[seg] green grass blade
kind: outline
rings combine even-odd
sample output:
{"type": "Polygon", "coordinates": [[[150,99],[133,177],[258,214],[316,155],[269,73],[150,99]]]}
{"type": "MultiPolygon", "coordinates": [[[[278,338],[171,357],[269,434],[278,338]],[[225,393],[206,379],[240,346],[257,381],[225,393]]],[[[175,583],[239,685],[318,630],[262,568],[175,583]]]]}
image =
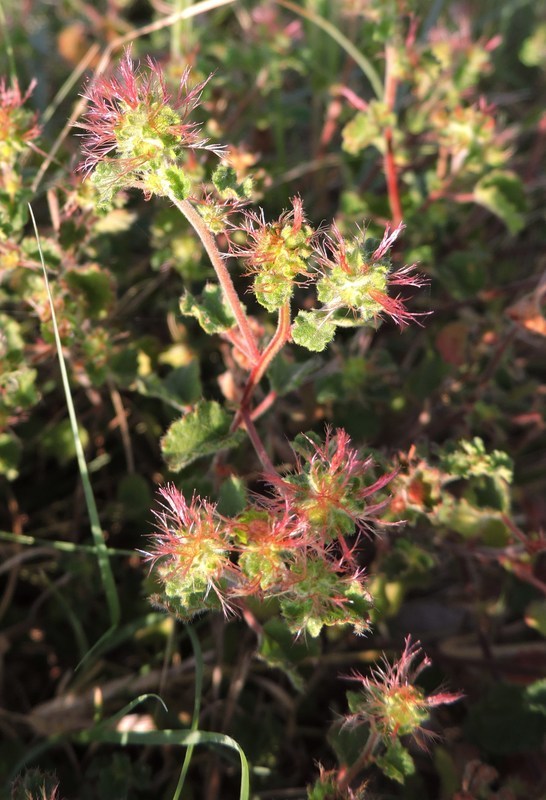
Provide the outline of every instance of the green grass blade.
{"type": "Polygon", "coordinates": [[[161,627],[161,623],[167,618],[164,612],[150,612],[149,614],[139,617],[124,625],[122,625],[110,630],[96,642],[92,648],[85,656],[80,667],[84,662],[88,667],[90,659],[94,661],[103,656],[111,650],[116,648],[125,643],[130,641],[136,637],[142,632],[152,627],[161,627]]]}
{"type": "Polygon", "coordinates": [[[77,419],[72,397],[55,311],[54,305],[36,222],[30,203],[29,208],[40,256],[46,290],[51,311],[55,341],[75,449],[89,517],[95,552],[109,611],[111,630],[117,628],[121,616],[119,599],[111,567],[109,552],[103,537],[101,526],[78,429],[77,419]]]}
{"type": "Polygon", "coordinates": [[[355,62],[360,68],[368,80],[377,98],[381,99],[383,96],[383,85],[380,77],[370,60],[334,25],[317,14],[309,10],[303,8],[287,0],[275,0],[278,4],[288,9],[294,13],[312,22],[323,30],[336,41],[355,62]]]}
{"type": "MultiPolygon", "coordinates": [[[[190,730],[194,732],[198,730],[201,702],[203,678],[203,664],[202,653],[199,641],[192,627],[188,625],[186,630],[190,638],[195,660],[195,685],[194,706],[190,730]]],[[[173,800],[179,800],[187,774],[195,745],[191,744],[187,748],[178,783],[173,796],[173,800]]]]}
{"type": "MultiPolygon", "coordinates": [[[[0,540],[8,541],[16,543],[20,545],[35,546],[47,546],[62,552],[73,553],[88,553],[95,554],[96,551],[94,545],[85,545],[72,543],[59,540],[50,540],[28,535],[18,534],[0,530],[0,540]]],[[[138,551],[114,548],[108,548],[108,553],[110,557],[115,556],[126,556],[145,558],[138,551]]]]}
{"type": "Polygon", "coordinates": [[[127,731],[120,732],[105,728],[102,724],[95,729],[79,734],[75,739],[78,743],[85,744],[93,742],[122,745],[160,746],[167,745],[177,745],[186,747],[212,744],[235,750],[239,755],[241,767],[241,779],[239,800],[249,800],[250,792],[249,765],[243,750],[237,742],[231,737],[221,733],[186,730],[147,731],[143,732],[127,731]]]}

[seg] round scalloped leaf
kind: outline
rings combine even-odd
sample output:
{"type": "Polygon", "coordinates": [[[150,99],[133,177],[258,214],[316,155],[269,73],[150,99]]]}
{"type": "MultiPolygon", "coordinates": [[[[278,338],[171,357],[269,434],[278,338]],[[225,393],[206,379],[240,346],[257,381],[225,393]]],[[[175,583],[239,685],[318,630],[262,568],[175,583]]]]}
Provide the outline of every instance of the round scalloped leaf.
{"type": "Polygon", "coordinates": [[[183,295],[180,301],[180,310],[183,315],[195,317],[205,332],[209,334],[221,333],[232,329],[236,324],[235,318],[224,300],[221,288],[214,284],[206,283],[200,298],[195,298],[191,293],[187,292],[183,295]]]}
{"type": "Polygon", "coordinates": [[[234,433],[230,433],[231,417],[216,401],[200,401],[192,411],[173,423],[161,440],[161,451],[169,469],[175,472],[179,471],[201,457],[211,455],[220,450],[235,447],[240,443],[244,435],[240,430],[234,433]]]}
{"type": "Polygon", "coordinates": [[[295,320],[292,327],[292,338],[295,343],[313,352],[322,352],[334,338],[336,330],[336,324],[328,319],[324,313],[325,312],[315,311],[308,312],[300,311],[295,320]]]}

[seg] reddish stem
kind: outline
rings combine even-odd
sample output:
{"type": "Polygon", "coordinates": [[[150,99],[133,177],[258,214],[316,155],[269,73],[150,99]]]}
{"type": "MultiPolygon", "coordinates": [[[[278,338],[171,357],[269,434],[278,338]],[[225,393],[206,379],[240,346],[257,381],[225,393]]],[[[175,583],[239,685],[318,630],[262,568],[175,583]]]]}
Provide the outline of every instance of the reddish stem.
{"type": "Polygon", "coordinates": [[[253,421],[257,419],[265,413],[271,406],[275,401],[277,397],[277,393],[275,391],[271,390],[263,400],[252,411],[250,416],[253,421]]]}
{"type": "MultiPolygon", "coordinates": [[[[392,127],[385,128],[385,148],[384,165],[391,216],[393,225],[398,226],[402,220],[403,216],[398,183],[397,169],[394,156],[392,127]]],[[[396,92],[398,83],[394,68],[396,52],[393,46],[387,45],[385,50],[386,68],[385,75],[384,102],[389,112],[395,113],[396,92]]]]}
{"type": "Polygon", "coordinates": [[[266,474],[269,473],[276,476],[276,472],[274,466],[267,453],[264,445],[251,419],[250,414],[247,409],[241,409],[241,416],[249,438],[252,443],[266,474]]]}
{"type": "Polygon", "coordinates": [[[253,363],[253,356],[249,352],[244,340],[241,340],[240,334],[237,329],[234,328],[224,332],[220,335],[243,355],[249,362],[253,363]]]}
{"type": "Polygon", "coordinates": [[[252,361],[256,364],[260,361],[260,354],[255,336],[251,328],[245,311],[242,305],[222,256],[218,249],[215,239],[206,226],[202,218],[188,200],[179,200],[169,194],[169,198],[192,226],[199,237],[210,259],[225,297],[234,315],[241,334],[245,342],[252,361]]]}
{"type": "Polygon", "coordinates": [[[356,761],[351,766],[340,772],[338,783],[338,789],[343,790],[348,788],[352,782],[372,761],[374,752],[380,742],[380,738],[378,734],[374,732],[370,732],[367,742],[361,754],[356,761]]]}
{"type": "Polygon", "coordinates": [[[288,301],[279,311],[278,325],[274,335],[262,353],[258,362],[251,371],[241,399],[240,409],[235,418],[232,427],[232,431],[238,428],[241,423],[241,419],[244,413],[248,408],[251,399],[256,387],[274,358],[291,338],[290,313],[290,304],[288,301]]]}

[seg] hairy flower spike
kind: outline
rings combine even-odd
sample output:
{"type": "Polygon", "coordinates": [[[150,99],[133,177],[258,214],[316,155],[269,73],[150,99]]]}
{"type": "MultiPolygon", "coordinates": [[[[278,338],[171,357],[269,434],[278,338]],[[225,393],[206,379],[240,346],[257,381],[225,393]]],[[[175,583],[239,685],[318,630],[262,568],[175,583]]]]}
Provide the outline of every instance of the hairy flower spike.
{"type": "Polygon", "coordinates": [[[241,593],[247,594],[259,591],[271,595],[283,592],[289,579],[289,563],[293,558],[293,554],[305,546],[305,530],[301,522],[287,513],[276,515],[260,509],[249,508],[232,521],[231,528],[232,534],[238,543],[239,555],[239,566],[246,581],[241,588],[241,593]]]}
{"type": "Polygon", "coordinates": [[[16,78],[9,87],[4,78],[0,78],[0,161],[12,163],[15,156],[24,149],[34,139],[40,134],[40,127],[37,123],[36,114],[23,108],[24,103],[28,100],[36,84],[35,79],[31,82],[26,92],[22,94],[16,78]]]}
{"type": "Polygon", "coordinates": [[[355,672],[350,678],[361,683],[362,689],[361,693],[349,692],[348,697],[351,713],[346,720],[347,724],[357,725],[367,723],[373,732],[387,745],[395,738],[408,735],[413,736],[420,745],[426,747],[427,738],[434,738],[434,734],[421,726],[429,717],[430,709],[436,706],[455,702],[463,696],[459,693],[449,693],[443,691],[427,696],[421,688],[414,685],[420,673],[432,663],[426,656],[422,657],[422,650],[419,643],[412,643],[409,636],[405,642],[404,650],[399,660],[391,665],[386,659],[383,666],[372,670],[369,678],[355,672]]]}
{"type": "Polygon", "coordinates": [[[365,482],[366,475],[372,465],[372,458],[361,460],[357,450],[351,447],[350,436],[342,429],[337,429],[334,433],[328,429],[324,444],[319,444],[307,437],[299,437],[297,441],[298,458],[296,470],[283,478],[272,479],[278,505],[286,504],[299,515],[315,533],[317,542],[327,544],[338,539],[348,563],[353,560],[343,537],[355,533],[355,527],[361,527],[376,519],[376,514],[385,506],[386,501],[368,503],[368,499],[387,485],[394,476],[394,472],[385,474],[369,485],[365,482]]]}
{"type": "Polygon", "coordinates": [[[159,532],[152,535],[154,546],[152,551],[146,553],[147,558],[156,568],[156,573],[163,585],[163,592],[169,607],[183,617],[187,618],[208,608],[222,608],[226,613],[230,610],[227,598],[230,586],[237,580],[237,569],[230,559],[231,547],[224,519],[217,513],[215,505],[194,495],[189,505],[176,487],[170,485],[161,488],[159,492],[164,502],[161,511],[155,513],[159,532]]]}
{"type": "Polygon", "coordinates": [[[103,194],[103,202],[109,202],[115,191],[121,187],[138,186],[147,194],[171,194],[182,200],[190,193],[191,184],[182,167],[187,149],[208,149],[221,156],[224,148],[209,144],[207,139],[201,136],[199,124],[187,120],[199,103],[206,80],[189,90],[189,69],[184,70],[176,97],[167,90],[162,70],[156,62],[148,57],[146,73],[135,66],[127,50],[114,76],[91,81],[84,96],[90,104],[83,120],[79,125],[83,130],[85,160],[79,168],[89,175],[103,194]]]}
{"type": "Polygon", "coordinates": [[[413,272],[414,266],[407,266],[398,270],[392,271],[388,252],[404,227],[401,223],[392,231],[387,227],[382,240],[379,244],[371,240],[366,240],[364,232],[350,240],[346,240],[334,224],[320,258],[321,276],[317,284],[317,296],[323,304],[323,311],[340,326],[368,323],[385,314],[389,316],[401,327],[416,319],[416,314],[409,312],[400,298],[389,296],[388,291],[390,285],[408,285],[420,287],[427,281],[413,272]]]}
{"type": "Polygon", "coordinates": [[[281,609],[291,631],[298,635],[305,632],[316,638],[324,626],[333,626],[351,623],[357,635],[363,634],[368,628],[369,612],[372,606],[371,598],[365,590],[360,571],[349,574],[339,569],[339,565],[334,561],[324,557],[324,554],[313,555],[302,552],[296,556],[290,570],[290,578],[283,592],[279,593],[281,609]]]}
{"type": "Polygon", "coordinates": [[[36,82],[32,81],[27,90],[23,95],[16,79],[8,86],[4,78],[0,78],[0,189],[13,199],[21,187],[22,179],[15,166],[18,155],[26,149],[39,135],[41,130],[37,122],[37,114],[22,107],[32,93],[36,82]]]}
{"type": "Polygon", "coordinates": [[[258,302],[270,311],[275,311],[287,303],[291,298],[295,281],[298,275],[308,275],[308,262],[313,252],[316,233],[308,224],[305,217],[301,198],[295,196],[292,200],[292,210],[284,212],[275,222],[266,223],[263,215],[247,211],[242,228],[247,236],[246,247],[234,248],[234,255],[241,256],[245,261],[250,274],[254,274],[254,290],[258,302]]]}

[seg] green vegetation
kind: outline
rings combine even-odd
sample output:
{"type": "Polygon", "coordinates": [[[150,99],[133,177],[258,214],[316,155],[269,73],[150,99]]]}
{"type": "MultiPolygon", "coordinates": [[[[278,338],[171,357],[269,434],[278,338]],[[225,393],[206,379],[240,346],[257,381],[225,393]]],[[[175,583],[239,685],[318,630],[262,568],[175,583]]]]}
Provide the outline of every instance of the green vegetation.
{"type": "Polygon", "coordinates": [[[8,800],[296,798],[303,800],[541,800],[546,794],[542,764],[546,737],[546,537],[544,234],[546,131],[546,15],[537,3],[481,0],[471,5],[409,0],[209,0],[29,3],[2,0],[0,65],[0,686],[0,786],[8,800]]]}

